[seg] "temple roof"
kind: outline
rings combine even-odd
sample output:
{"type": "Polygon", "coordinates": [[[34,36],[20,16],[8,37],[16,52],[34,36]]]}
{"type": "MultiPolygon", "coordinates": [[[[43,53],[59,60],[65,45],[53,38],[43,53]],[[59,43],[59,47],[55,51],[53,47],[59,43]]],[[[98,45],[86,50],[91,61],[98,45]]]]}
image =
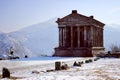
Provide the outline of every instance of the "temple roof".
{"type": "Polygon", "coordinates": [[[58,18],[58,20],[56,21],[58,24],[62,24],[67,25],[72,24],[85,25],[98,25],[102,27],[105,25],[105,24],[93,18],[95,17],[93,16],[88,17],[81,14],[77,13],[77,10],[72,10],[72,13],[62,18],[58,18]]]}

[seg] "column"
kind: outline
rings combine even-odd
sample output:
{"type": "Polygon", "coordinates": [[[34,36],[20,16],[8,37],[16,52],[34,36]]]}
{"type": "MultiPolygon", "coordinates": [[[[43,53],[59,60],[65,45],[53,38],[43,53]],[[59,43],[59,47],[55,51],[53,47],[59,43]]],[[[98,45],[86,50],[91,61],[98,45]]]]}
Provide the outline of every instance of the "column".
{"type": "Polygon", "coordinates": [[[80,46],[80,26],[77,26],[78,36],[78,49],[80,46]]]}
{"type": "Polygon", "coordinates": [[[63,43],[64,41],[63,45],[64,43],[64,47],[66,47],[66,33],[67,35],[66,31],[66,27],[64,27],[63,30],[64,35],[62,36],[64,36],[63,41],[64,39],[63,43]]]}
{"type": "Polygon", "coordinates": [[[99,27],[99,47],[101,47],[101,29],[99,27]]]}
{"type": "Polygon", "coordinates": [[[98,45],[98,28],[96,26],[96,48],[98,45]]]}
{"type": "Polygon", "coordinates": [[[65,48],[67,45],[67,28],[65,26],[65,48]]]}
{"type": "Polygon", "coordinates": [[[64,48],[64,29],[62,27],[62,36],[63,46],[64,48]]]}
{"type": "Polygon", "coordinates": [[[95,48],[96,44],[96,29],[97,28],[93,27],[93,45],[95,48]]]}
{"type": "Polygon", "coordinates": [[[93,40],[93,46],[96,47],[96,27],[93,27],[93,35],[94,33],[93,40]]]}
{"type": "Polygon", "coordinates": [[[102,47],[102,28],[100,28],[100,47],[102,47]]]}
{"type": "Polygon", "coordinates": [[[98,29],[98,45],[96,46],[100,47],[100,34],[99,36],[100,32],[99,27],[98,29]]]}
{"type": "Polygon", "coordinates": [[[92,48],[93,44],[93,26],[89,27],[91,28],[90,31],[91,31],[91,35],[89,36],[91,36],[91,40],[90,45],[92,48]]]}
{"type": "Polygon", "coordinates": [[[73,47],[73,27],[71,25],[71,47],[73,47]]]}
{"type": "Polygon", "coordinates": [[[99,43],[100,39],[99,32],[99,28],[97,26],[97,47],[99,47],[100,41],[99,43]]]}
{"type": "Polygon", "coordinates": [[[90,26],[88,26],[88,31],[87,29],[88,33],[87,31],[88,43],[88,47],[90,47],[90,44],[91,40],[90,42],[91,38],[91,34],[90,36],[91,29],[90,31],[90,26]]]}
{"type": "Polygon", "coordinates": [[[59,27],[59,47],[61,47],[61,31],[59,27]]]}
{"type": "Polygon", "coordinates": [[[59,28],[59,47],[63,46],[62,45],[62,30],[63,29],[59,28]]]}
{"type": "Polygon", "coordinates": [[[86,32],[86,26],[84,26],[84,47],[86,47],[86,41],[87,37],[86,32]]]}
{"type": "Polygon", "coordinates": [[[96,42],[95,40],[96,46],[97,48],[98,44],[98,28],[96,26],[96,32],[95,30],[96,34],[96,38],[95,36],[96,42]]]}
{"type": "Polygon", "coordinates": [[[66,36],[65,27],[63,27],[62,29],[62,33],[63,43],[64,48],[65,46],[66,41],[64,40],[66,40],[66,36]]]}
{"type": "Polygon", "coordinates": [[[61,43],[63,48],[63,26],[61,29],[61,36],[62,34],[61,39],[62,37],[62,42],[61,43]]]}
{"type": "Polygon", "coordinates": [[[103,30],[105,29],[101,29],[101,47],[103,47],[103,42],[104,44],[103,39],[103,30]]]}

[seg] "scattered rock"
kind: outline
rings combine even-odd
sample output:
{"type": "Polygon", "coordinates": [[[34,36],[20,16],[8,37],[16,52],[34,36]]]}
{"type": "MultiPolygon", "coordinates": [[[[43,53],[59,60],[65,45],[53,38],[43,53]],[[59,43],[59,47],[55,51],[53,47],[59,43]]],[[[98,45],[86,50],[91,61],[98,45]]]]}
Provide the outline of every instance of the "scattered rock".
{"type": "Polygon", "coordinates": [[[90,60],[85,60],[85,63],[88,63],[93,62],[92,59],[88,59],[90,60]]]}
{"type": "Polygon", "coordinates": [[[77,66],[78,65],[76,61],[75,61],[73,65],[73,66],[77,66]]]}
{"type": "Polygon", "coordinates": [[[67,64],[65,64],[61,66],[62,71],[63,70],[66,70],[70,68],[67,64]]]}
{"type": "Polygon", "coordinates": [[[39,74],[41,72],[34,70],[36,71],[32,71],[32,73],[39,74]]]}
{"type": "Polygon", "coordinates": [[[100,59],[100,57],[99,59],[98,57],[93,60],[96,61],[100,59]]]}
{"type": "Polygon", "coordinates": [[[78,63],[83,64],[85,63],[82,61],[78,63]]]}
{"type": "Polygon", "coordinates": [[[2,77],[5,78],[10,78],[10,72],[7,68],[3,67],[2,72],[2,77]]]}
{"type": "Polygon", "coordinates": [[[82,64],[82,62],[78,62],[77,64],[76,60],[73,65],[74,66],[81,66],[82,64]]]}
{"type": "Polygon", "coordinates": [[[46,72],[51,72],[56,70],[52,69],[50,70],[46,70],[46,72]]]}

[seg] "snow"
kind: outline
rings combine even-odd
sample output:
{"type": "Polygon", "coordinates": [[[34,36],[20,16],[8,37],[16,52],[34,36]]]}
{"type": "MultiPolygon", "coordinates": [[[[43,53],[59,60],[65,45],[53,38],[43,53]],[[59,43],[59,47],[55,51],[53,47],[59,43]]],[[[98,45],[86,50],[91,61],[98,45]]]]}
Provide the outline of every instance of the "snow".
{"type": "Polygon", "coordinates": [[[30,55],[34,56],[31,51],[27,48],[24,46],[26,45],[24,45],[17,40],[12,37],[11,38],[8,34],[1,32],[0,33],[0,58],[5,59],[9,56],[13,56],[24,57],[25,55],[32,56],[30,55]],[[13,52],[14,55],[12,55],[10,54],[10,50],[13,50],[14,54],[13,52]]]}
{"type": "MultiPolygon", "coordinates": [[[[26,60],[21,61],[15,60],[17,61],[6,60],[0,61],[0,68],[1,69],[2,69],[3,66],[8,68],[11,72],[11,76],[17,78],[17,80],[119,80],[120,78],[120,63],[119,65],[120,59],[113,58],[109,59],[110,58],[102,59],[97,60],[99,61],[94,61],[91,63],[85,63],[80,67],[74,67],[73,65],[74,61],[80,62],[78,61],[84,61],[90,59],[95,59],[93,58],[59,58],[54,60],[51,58],[52,60],[46,58],[46,60],[42,59],[38,60],[24,61],[26,60]],[[66,63],[71,68],[67,70],[54,71],[48,72],[45,71],[48,70],[54,69],[55,64],[53,64],[57,61],[60,61],[66,63]]],[[[4,79],[1,78],[1,80],[7,80],[6,78],[4,79]]],[[[0,70],[0,71],[1,74],[1,70],[0,70]]]]}

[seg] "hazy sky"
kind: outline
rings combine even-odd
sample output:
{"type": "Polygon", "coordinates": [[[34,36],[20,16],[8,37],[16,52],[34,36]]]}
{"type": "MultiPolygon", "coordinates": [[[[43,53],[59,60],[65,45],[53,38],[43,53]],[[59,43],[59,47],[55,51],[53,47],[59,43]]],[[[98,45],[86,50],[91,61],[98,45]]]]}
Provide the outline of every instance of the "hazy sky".
{"type": "Polygon", "coordinates": [[[9,32],[17,30],[28,26],[34,24],[41,22],[43,22],[51,18],[58,17],[63,17],[71,13],[72,10],[77,10],[78,12],[79,13],[87,16],[94,15],[95,19],[99,20],[106,24],[120,24],[120,0],[0,0],[0,31],[7,32],[9,32]]]}

